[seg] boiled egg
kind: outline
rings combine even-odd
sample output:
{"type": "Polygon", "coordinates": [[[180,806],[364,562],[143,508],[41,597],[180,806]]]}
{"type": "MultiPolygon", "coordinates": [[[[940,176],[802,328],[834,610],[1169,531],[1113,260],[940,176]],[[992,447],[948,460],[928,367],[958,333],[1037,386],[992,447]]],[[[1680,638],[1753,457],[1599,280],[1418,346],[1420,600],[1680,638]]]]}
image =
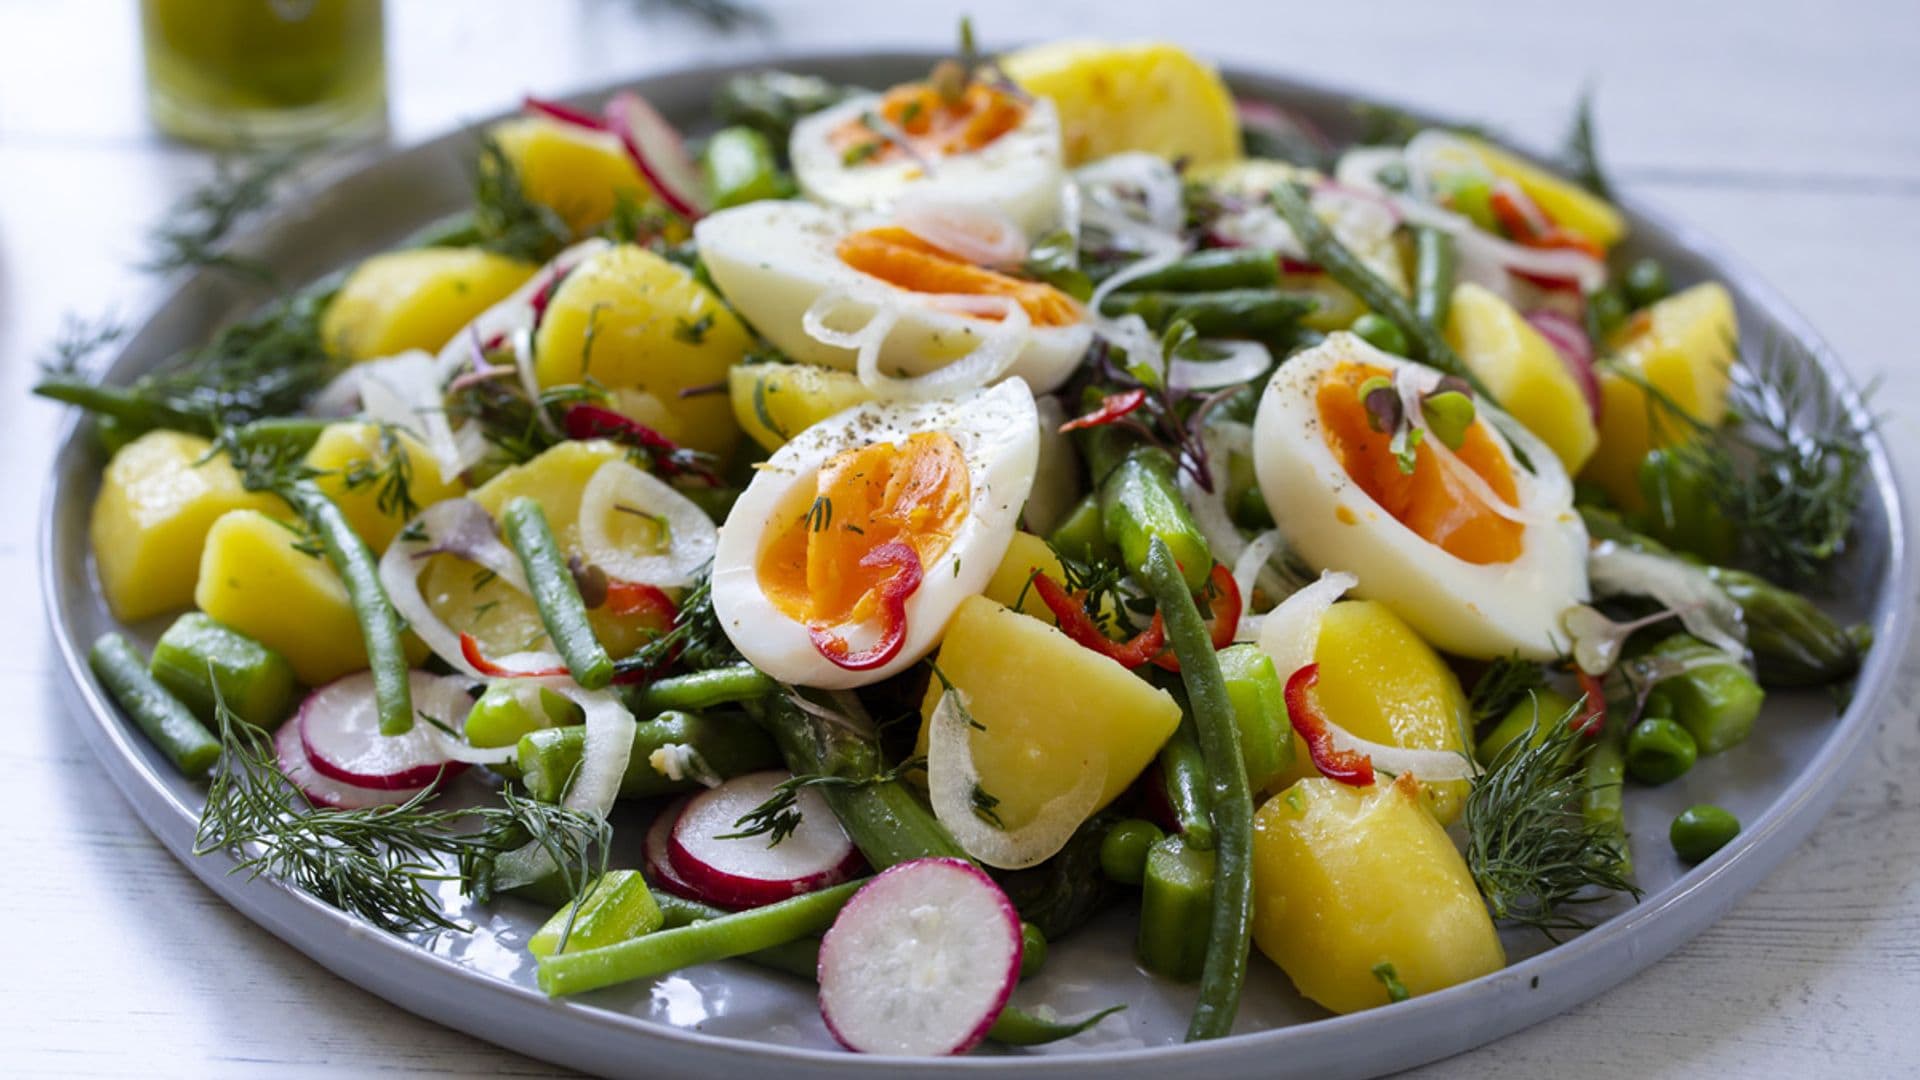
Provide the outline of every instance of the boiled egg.
{"type": "Polygon", "coordinates": [[[852,371],[879,397],[943,396],[1011,375],[1023,378],[1038,394],[1054,390],[1068,378],[1091,344],[1092,332],[1084,306],[1051,286],[971,263],[900,225],[800,201],[761,201],[711,214],[697,224],[694,236],[707,272],[734,308],[772,343],[796,360],[852,371]]]}
{"type": "Polygon", "coordinates": [[[863,403],[805,429],[762,464],[723,524],[712,570],[712,600],[719,623],[744,658],[783,683],[832,689],[865,685],[893,675],[933,650],[962,600],[983,592],[1008,550],[1037,468],[1038,419],[1032,393],[1021,380],[1013,379],[945,401],[863,403]]]}
{"type": "Polygon", "coordinates": [[[1057,225],[1065,177],[1058,115],[1051,101],[1026,98],[977,80],[949,99],[924,82],[903,84],[881,94],[861,95],[799,121],[791,136],[790,155],[801,192],[822,204],[855,210],[887,211],[909,190],[992,204],[1034,236],[1057,225]]]}
{"type": "Polygon", "coordinates": [[[1450,425],[1458,448],[1450,449],[1435,436],[1423,402],[1441,383],[1442,373],[1381,351],[1343,331],[1281,365],[1260,398],[1252,442],[1257,482],[1289,545],[1314,566],[1355,575],[1357,597],[1380,601],[1441,649],[1467,657],[1552,659],[1566,650],[1562,612],[1587,599],[1586,533],[1572,502],[1572,486],[1552,450],[1482,399],[1474,402],[1470,422],[1450,425]],[[1361,395],[1378,378],[1393,385],[1406,424],[1417,410],[1422,431],[1409,456],[1396,453],[1389,419],[1370,413],[1361,395]]]}

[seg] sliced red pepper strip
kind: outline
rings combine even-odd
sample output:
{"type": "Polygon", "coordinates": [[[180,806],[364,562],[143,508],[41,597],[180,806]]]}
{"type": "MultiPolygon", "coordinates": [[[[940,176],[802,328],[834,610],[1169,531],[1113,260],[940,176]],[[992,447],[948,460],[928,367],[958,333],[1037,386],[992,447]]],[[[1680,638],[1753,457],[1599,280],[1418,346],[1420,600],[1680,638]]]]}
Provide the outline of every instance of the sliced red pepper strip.
{"type": "Polygon", "coordinates": [[[603,438],[644,449],[662,476],[690,475],[712,486],[719,486],[720,479],[677,443],[650,427],[611,409],[590,403],[576,403],[568,408],[563,418],[563,427],[569,439],[580,441],[603,438]]]}
{"type": "Polygon", "coordinates": [[[606,605],[611,614],[622,617],[651,615],[662,628],[672,626],[677,615],[677,606],[663,590],[650,584],[618,580],[609,580],[606,605]]]}
{"type": "Polygon", "coordinates": [[[567,276],[567,272],[555,271],[541,287],[534,293],[529,302],[534,327],[538,328],[544,320],[544,316],[554,296],[567,276]]]}
{"type": "Polygon", "coordinates": [[[1118,662],[1128,669],[1138,668],[1167,647],[1163,621],[1157,613],[1150,627],[1124,642],[1108,639],[1085,609],[1085,592],[1068,593],[1064,587],[1043,572],[1036,571],[1031,579],[1033,588],[1054,615],[1059,628],[1077,643],[1118,662]]]}
{"type": "Polygon", "coordinates": [[[1496,219],[1517,244],[1531,248],[1576,250],[1596,259],[1604,258],[1604,252],[1591,239],[1552,223],[1545,212],[1519,192],[1497,185],[1490,195],[1489,204],[1496,219]],[[1549,222],[1543,229],[1541,221],[1549,222]]]}
{"type": "Polygon", "coordinates": [[[1111,424],[1139,408],[1144,402],[1147,396],[1144,388],[1137,388],[1125,392],[1109,395],[1097,409],[1063,423],[1059,428],[1060,434],[1078,430],[1111,424]]]}
{"type": "Polygon", "coordinates": [[[519,670],[507,668],[485,656],[478,641],[469,633],[461,632],[460,637],[461,652],[468,664],[485,676],[495,678],[557,677],[571,674],[565,665],[555,667],[531,670],[519,670]]]}
{"type": "MultiPolygon", "coordinates": [[[[1243,599],[1232,573],[1223,564],[1215,563],[1210,575],[1214,616],[1209,625],[1212,642],[1216,652],[1233,644],[1243,608],[1243,599]]],[[[1153,663],[1165,670],[1173,672],[1181,671],[1178,660],[1169,648],[1153,658],[1153,663]]]]}
{"type": "Polygon", "coordinates": [[[1601,678],[1578,669],[1576,664],[1576,677],[1584,696],[1584,712],[1571,722],[1583,736],[1597,737],[1606,725],[1607,711],[1604,688],[1601,678]]]}
{"type": "Polygon", "coordinates": [[[852,651],[844,638],[823,626],[809,627],[809,638],[822,656],[843,669],[857,671],[869,670],[883,666],[895,658],[903,647],[907,624],[905,604],[923,581],[923,568],[916,549],[897,539],[877,546],[861,559],[859,565],[870,568],[893,567],[897,571],[877,587],[882,628],[879,636],[873,644],[857,652],[852,651]]]}
{"type": "Polygon", "coordinates": [[[1335,749],[1328,722],[1310,693],[1318,680],[1318,663],[1309,663],[1291,674],[1285,686],[1285,699],[1290,723],[1306,744],[1313,763],[1321,774],[1337,782],[1354,786],[1369,786],[1375,781],[1374,771],[1370,756],[1356,751],[1335,749]]]}
{"type": "Polygon", "coordinates": [[[528,96],[523,99],[523,110],[570,125],[601,131],[608,130],[608,125],[602,118],[561,103],[528,96]]]}

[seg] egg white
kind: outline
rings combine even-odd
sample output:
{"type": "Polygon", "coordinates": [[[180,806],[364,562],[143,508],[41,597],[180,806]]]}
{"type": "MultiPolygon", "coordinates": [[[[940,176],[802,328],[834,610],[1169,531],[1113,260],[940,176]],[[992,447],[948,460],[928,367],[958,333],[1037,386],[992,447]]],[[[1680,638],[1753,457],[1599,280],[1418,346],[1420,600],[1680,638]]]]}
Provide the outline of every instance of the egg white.
{"type": "Polygon", "coordinates": [[[804,195],[821,203],[852,210],[887,211],[906,191],[993,205],[1035,237],[1058,224],[1065,175],[1058,115],[1050,100],[1034,99],[1021,123],[981,149],[931,160],[931,173],[922,163],[904,155],[888,160],[848,164],[831,139],[834,131],[867,113],[879,111],[883,95],[869,93],[807,117],[795,125],[789,147],[795,176],[804,195]]]}
{"type": "Polygon", "coordinates": [[[1571,502],[1571,486],[1557,458],[1543,446],[1522,446],[1533,472],[1520,465],[1509,437],[1531,440],[1484,401],[1476,401],[1481,418],[1512,469],[1520,512],[1527,515],[1519,556],[1510,563],[1479,565],[1455,557],[1399,522],[1351,479],[1325,440],[1315,400],[1321,375],[1345,361],[1396,371],[1411,369],[1423,393],[1441,380],[1441,373],[1385,353],[1344,331],[1281,364],[1261,396],[1253,432],[1254,463],[1259,486],[1289,546],[1316,567],[1349,572],[1360,580],[1353,594],[1385,603],[1435,646],[1457,655],[1489,659],[1512,654],[1543,660],[1561,655],[1567,643],[1560,621],[1566,609],[1587,599],[1586,531],[1571,502]]]}
{"type": "MultiPolygon", "coordinates": [[[[977,347],[999,325],[992,320],[940,309],[924,294],[899,287],[848,266],[836,254],[837,243],[849,233],[884,223],[801,201],[759,201],[706,216],[695,226],[694,237],[707,272],[731,305],[766,338],[795,360],[853,371],[858,350],[814,339],[803,326],[804,313],[823,295],[838,290],[849,297],[836,308],[830,324],[852,330],[866,324],[881,301],[903,312],[880,350],[880,368],[888,375],[918,376],[938,368],[977,347]]],[[[1024,379],[1038,394],[1053,391],[1066,381],[1091,345],[1092,327],[1083,322],[1060,327],[1032,327],[1006,374],[1024,379]]]]}
{"type": "MultiPolygon", "coordinates": [[[[981,593],[1004,557],[1033,482],[1038,456],[1038,420],[1031,390],[1015,378],[994,386],[946,401],[859,404],[805,430],[772,454],[734,505],[721,529],[712,569],[712,602],[722,629],[747,660],[782,682],[827,689],[849,688],[879,682],[918,661],[936,646],[955,610],[966,597],[981,593]],[[796,486],[811,491],[822,466],[838,453],[882,442],[901,443],[915,433],[941,432],[954,440],[966,462],[970,487],[969,507],[946,553],[923,569],[923,584],[906,600],[906,634],[900,653],[889,663],[868,671],[849,671],[827,660],[812,643],[807,624],[789,617],[765,595],[757,574],[761,554],[780,529],[787,528],[796,486]]],[[[880,629],[873,626],[840,630],[857,649],[880,629]]]]}

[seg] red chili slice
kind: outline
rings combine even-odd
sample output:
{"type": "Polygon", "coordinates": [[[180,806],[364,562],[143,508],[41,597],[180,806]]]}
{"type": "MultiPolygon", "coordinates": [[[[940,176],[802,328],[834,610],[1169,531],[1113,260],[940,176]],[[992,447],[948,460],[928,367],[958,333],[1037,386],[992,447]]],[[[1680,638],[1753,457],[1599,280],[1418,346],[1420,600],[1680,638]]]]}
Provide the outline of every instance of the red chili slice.
{"type": "Polygon", "coordinates": [[[566,666],[532,670],[519,670],[506,668],[485,656],[477,640],[470,633],[462,632],[460,636],[461,652],[467,663],[483,675],[493,678],[515,678],[569,676],[570,672],[566,666]]]}
{"type": "Polygon", "coordinates": [[[569,407],[563,417],[563,426],[568,438],[577,441],[603,438],[644,449],[662,476],[691,475],[712,486],[719,486],[720,480],[711,470],[688,458],[688,452],[678,444],[652,428],[611,409],[588,403],[578,403],[569,407]]]}
{"type": "Polygon", "coordinates": [[[1531,248],[1576,250],[1596,259],[1604,258],[1604,252],[1587,237],[1554,224],[1545,212],[1519,192],[1503,186],[1496,186],[1490,196],[1489,203],[1495,218],[1517,244],[1531,248]]]}
{"type": "Polygon", "coordinates": [[[822,656],[843,669],[857,671],[869,670],[883,666],[895,658],[903,646],[907,625],[905,604],[923,581],[923,568],[917,552],[909,544],[895,540],[876,546],[861,559],[859,565],[870,568],[893,567],[897,571],[877,587],[882,628],[879,636],[871,646],[857,652],[852,651],[846,640],[827,628],[816,626],[808,628],[810,639],[822,656]]]}
{"type": "MultiPolygon", "coordinates": [[[[1232,573],[1223,564],[1215,563],[1210,575],[1210,584],[1214,594],[1214,616],[1209,625],[1212,642],[1216,651],[1232,646],[1242,612],[1243,599],[1232,573]]],[[[1153,658],[1153,663],[1165,670],[1176,672],[1180,671],[1180,663],[1169,648],[1153,658]]],[[[1159,617],[1156,613],[1156,626],[1159,617]]]]}
{"type": "Polygon", "coordinates": [[[1128,669],[1136,668],[1148,662],[1165,648],[1164,622],[1157,613],[1150,627],[1124,642],[1112,640],[1105,635],[1086,610],[1084,592],[1068,593],[1063,586],[1042,572],[1036,571],[1031,580],[1034,589],[1054,615],[1059,628],[1077,643],[1118,662],[1128,669]]]}
{"type": "Polygon", "coordinates": [[[1285,686],[1285,699],[1290,722],[1306,744],[1315,767],[1327,778],[1353,786],[1369,786],[1375,781],[1374,770],[1369,756],[1356,751],[1335,749],[1328,722],[1310,693],[1318,680],[1318,663],[1309,663],[1291,674],[1285,686]]]}
{"type": "Polygon", "coordinates": [[[526,96],[523,101],[524,110],[567,124],[599,131],[607,131],[607,123],[601,118],[564,104],[526,96]]]}
{"type": "Polygon", "coordinates": [[[656,623],[663,628],[672,626],[677,614],[677,606],[665,592],[656,586],[638,582],[609,580],[606,605],[611,614],[622,617],[641,615],[651,615],[656,623]]]}
{"type": "Polygon", "coordinates": [[[1576,667],[1576,676],[1584,696],[1584,712],[1572,721],[1577,730],[1584,736],[1597,737],[1606,725],[1607,711],[1603,684],[1601,678],[1590,674],[1576,667]]]}
{"type": "Polygon", "coordinates": [[[1097,409],[1063,423],[1058,430],[1063,433],[1110,424],[1138,409],[1146,400],[1146,392],[1142,387],[1108,396],[1097,409]]]}

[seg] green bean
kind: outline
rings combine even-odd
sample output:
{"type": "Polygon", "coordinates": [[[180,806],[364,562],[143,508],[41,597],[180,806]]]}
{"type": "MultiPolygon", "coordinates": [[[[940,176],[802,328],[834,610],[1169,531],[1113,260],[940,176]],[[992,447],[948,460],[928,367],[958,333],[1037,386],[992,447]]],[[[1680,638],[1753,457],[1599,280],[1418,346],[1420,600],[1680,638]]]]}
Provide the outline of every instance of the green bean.
{"type": "Polygon", "coordinates": [[[1630,875],[1632,870],[1631,850],[1626,836],[1622,806],[1624,779],[1626,730],[1623,720],[1610,714],[1602,733],[1588,752],[1584,773],[1583,816],[1588,824],[1606,836],[1617,855],[1618,869],[1622,876],[1630,875]]]}
{"type": "MultiPolygon", "coordinates": [[[[676,780],[658,771],[651,762],[652,754],[671,744],[691,747],[707,770],[723,779],[779,765],[780,756],[762,728],[743,716],[703,715],[669,711],[636,723],[628,763],[619,788],[622,798],[644,798],[692,790],[700,785],[693,775],[676,780]]],[[[532,797],[545,802],[560,802],[579,768],[585,752],[586,727],[572,725],[531,730],[519,739],[516,755],[522,783],[532,797]]]]}
{"type": "Polygon", "coordinates": [[[1857,639],[1802,595],[1774,585],[1751,573],[1711,566],[1707,572],[1741,609],[1759,680],[1764,686],[1790,688],[1825,685],[1852,676],[1858,669],[1862,657],[1857,639]]]}
{"type": "Polygon", "coordinates": [[[216,721],[216,701],[223,701],[240,719],[266,730],[276,728],[292,708],[298,685],[290,663],[279,653],[197,611],[181,615],[157,642],[148,668],[157,682],[190,708],[197,717],[210,724],[216,721]]]}
{"type": "Polygon", "coordinates": [[[1225,1036],[1230,1030],[1245,978],[1252,918],[1252,801],[1240,745],[1240,735],[1211,638],[1168,546],[1156,538],[1150,546],[1143,582],[1157,604],[1178,661],[1210,776],[1217,859],[1208,945],[1198,1004],[1186,1035],[1189,1041],[1225,1036]]]}
{"type": "Polygon", "coordinates": [[[800,940],[825,931],[854,893],[867,882],[861,879],[757,908],[646,935],[612,945],[551,956],[539,961],[538,984],[551,997],[573,994],[630,981],[654,977],[695,965],[750,954],[770,947],[800,940]]]}
{"type": "Polygon", "coordinates": [[[1312,210],[1302,189],[1290,182],[1275,186],[1272,195],[1274,204],[1307,249],[1309,258],[1340,284],[1356,294],[1368,306],[1395,324],[1408,339],[1415,359],[1465,380],[1481,398],[1498,405],[1497,401],[1433,326],[1420,318],[1410,302],[1351,253],[1312,210]]]}
{"type": "Polygon", "coordinates": [[[1715,564],[1729,561],[1738,551],[1739,537],[1735,524],[1722,511],[1713,491],[1713,479],[1698,466],[1696,457],[1682,450],[1656,448],[1648,452],[1637,468],[1636,480],[1647,507],[1637,518],[1643,532],[1662,543],[1715,564]]]}
{"type": "Polygon", "coordinates": [[[969,858],[913,790],[899,779],[878,779],[883,763],[877,743],[870,737],[853,731],[852,725],[824,722],[802,710],[787,698],[775,696],[747,705],[773,737],[788,768],[795,775],[831,775],[870,782],[851,785],[832,785],[817,787],[851,839],[876,871],[916,858],[939,856],[969,858]]]}
{"type": "Polygon", "coordinates": [[[1279,258],[1275,251],[1255,248],[1219,248],[1190,254],[1157,271],[1134,278],[1126,283],[1130,292],[1211,292],[1223,290],[1272,287],[1280,281],[1279,258]]]}
{"type": "Polygon", "coordinates": [[[379,580],[377,561],[364,540],[354,530],[336,504],[324,494],[310,478],[277,485],[273,488],[315,532],[327,557],[344,584],[361,629],[375,687],[380,730],[385,736],[410,732],[414,722],[410,685],[410,670],[403,639],[404,625],[379,580]]]}
{"type": "Polygon", "coordinates": [[[580,725],[584,719],[584,710],[569,698],[552,690],[518,685],[519,680],[503,679],[490,683],[469,711],[461,731],[471,745],[484,748],[515,746],[530,733],[551,728],[562,728],[580,725]],[[534,689],[530,701],[526,692],[534,689]]]}
{"type": "Polygon", "coordinates": [[[1047,939],[1037,926],[1030,922],[1021,921],[1022,952],[1020,975],[1022,979],[1034,976],[1045,967],[1049,946],[1047,939]]]}
{"type": "Polygon", "coordinates": [[[110,632],[98,638],[89,652],[89,665],[98,679],[152,743],[166,755],[190,779],[204,779],[222,753],[220,743],[184,704],[167,692],[149,673],[146,662],[122,635],[110,632]]]}
{"type": "Polygon", "coordinates": [[[1670,843],[1679,857],[1690,864],[1704,861],[1736,837],[1741,829],[1740,823],[1734,815],[1720,807],[1709,804],[1700,804],[1688,808],[1675,818],[1670,827],[1669,835],[1670,843]]]}
{"type": "Polygon", "coordinates": [[[1214,887],[1218,860],[1215,851],[1198,848],[1182,835],[1169,836],[1151,846],[1143,867],[1140,917],[1136,940],[1136,954],[1143,967],[1156,974],[1179,981],[1191,981],[1204,975],[1211,937],[1208,930],[1213,921],[1214,887]]]}
{"type": "Polygon", "coordinates": [[[104,420],[112,420],[125,431],[136,434],[155,429],[175,430],[206,436],[213,436],[215,425],[207,417],[167,406],[143,394],[126,388],[92,384],[75,377],[58,376],[44,379],[32,389],[37,395],[77,407],[104,420]]]}
{"type": "Polygon", "coordinates": [[[1269,657],[1253,643],[1240,643],[1217,652],[1237,728],[1250,789],[1267,791],[1293,763],[1294,745],[1284,699],[1284,687],[1269,657]]]}
{"type": "Polygon", "coordinates": [[[1158,756],[1164,794],[1179,832],[1196,849],[1211,850],[1215,844],[1208,773],[1192,718],[1185,715],[1172,736],[1163,744],[1158,756]]]}
{"type": "Polygon", "coordinates": [[[670,710],[700,710],[765,696],[779,688],[774,680],[749,664],[738,664],[656,680],[628,694],[628,703],[636,714],[645,715],[670,710]]]}
{"type": "Polygon", "coordinates": [[[1144,446],[1133,449],[1101,482],[1099,491],[1104,534],[1119,552],[1124,566],[1136,577],[1143,576],[1151,542],[1156,540],[1167,547],[1190,592],[1206,587],[1214,561],[1210,547],[1177,487],[1177,467],[1171,455],[1161,448],[1144,446]]]}
{"type": "Polygon", "coordinates": [[[1575,704],[1573,700],[1554,690],[1544,688],[1535,691],[1515,704],[1508,712],[1478,743],[1475,749],[1475,758],[1484,768],[1491,768],[1503,752],[1517,740],[1532,732],[1531,745],[1539,745],[1551,731],[1554,718],[1568,714],[1575,704]]]}
{"type": "Polygon", "coordinates": [[[1743,664],[1689,635],[1676,634],[1655,645],[1647,655],[1685,665],[1700,664],[1686,668],[1681,674],[1658,680],[1654,691],[1671,704],[1671,716],[1695,738],[1700,753],[1714,755],[1744,740],[1751,731],[1764,699],[1764,691],[1743,664]]]}
{"type": "Polygon", "coordinates": [[[1100,853],[1102,871],[1111,880],[1128,885],[1140,885],[1144,875],[1148,854],[1153,845],[1165,837],[1165,833],[1154,823],[1141,819],[1125,819],[1114,824],[1103,837],[1100,853]]]}
{"type": "Polygon", "coordinates": [[[1409,345],[1404,335],[1395,324],[1376,312],[1369,311],[1360,315],[1349,328],[1352,333],[1390,355],[1405,356],[1409,351],[1409,345]]]}
{"type": "Polygon", "coordinates": [[[1143,291],[1130,289],[1110,294],[1100,308],[1106,316],[1139,315],[1154,330],[1163,330],[1176,321],[1187,321],[1201,337],[1265,337],[1289,331],[1300,319],[1317,309],[1319,301],[1311,295],[1270,288],[1252,289],[1226,289],[1201,292],[1143,291]]]}
{"type": "Polygon", "coordinates": [[[594,634],[576,581],[554,538],[539,502],[521,495],[507,503],[503,515],[507,535],[526,573],[530,591],[550,639],[567,664],[574,681],[586,689],[601,689],[609,684],[615,671],[613,661],[594,634]]]}
{"type": "Polygon", "coordinates": [[[613,944],[653,932],[661,927],[664,921],[661,909],[638,870],[612,870],[603,875],[590,886],[582,900],[565,905],[528,939],[527,948],[537,959],[563,951],[579,951],[613,944]]]}
{"type": "Polygon", "coordinates": [[[1437,332],[1444,334],[1448,324],[1456,276],[1456,252],[1454,238],[1444,231],[1428,226],[1414,226],[1413,233],[1415,244],[1415,274],[1414,309],[1417,317],[1437,332]]]}
{"type": "Polygon", "coordinates": [[[1082,561],[1090,561],[1112,553],[1103,531],[1098,492],[1089,492],[1079,500],[1065,518],[1060,521],[1048,537],[1049,544],[1065,556],[1082,561]]]}
{"type": "Polygon", "coordinates": [[[289,457],[297,457],[305,454],[319,439],[331,421],[309,417],[272,417],[253,421],[236,429],[233,436],[235,442],[242,447],[274,451],[289,457]]]}
{"type": "Polygon", "coordinates": [[[717,131],[707,142],[701,157],[703,175],[714,210],[759,200],[786,198],[794,192],[793,182],[780,168],[771,144],[759,130],[745,126],[730,126],[717,131]]]}
{"type": "Polygon", "coordinates": [[[1650,785],[1662,784],[1677,778],[1691,769],[1697,757],[1697,744],[1689,732],[1675,721],[1662,717],[1650,716],[1638,723],[1629,734],[1626,745],[1626,768],[1635,779],[1650,785]]]}
{"type": "Polygon", "coordinates": [[[1002,1011],[989,1030],[987,1038],[997,1043],[1009,1046],[1034,1046],[1058,1041],[1084,1032],[1108,1016],[1125,1009],[1125,1005],[1111,1006],[1078,1020],[1055,1020],[1041,1017],[1009,1004],[1002,1011]]]}

